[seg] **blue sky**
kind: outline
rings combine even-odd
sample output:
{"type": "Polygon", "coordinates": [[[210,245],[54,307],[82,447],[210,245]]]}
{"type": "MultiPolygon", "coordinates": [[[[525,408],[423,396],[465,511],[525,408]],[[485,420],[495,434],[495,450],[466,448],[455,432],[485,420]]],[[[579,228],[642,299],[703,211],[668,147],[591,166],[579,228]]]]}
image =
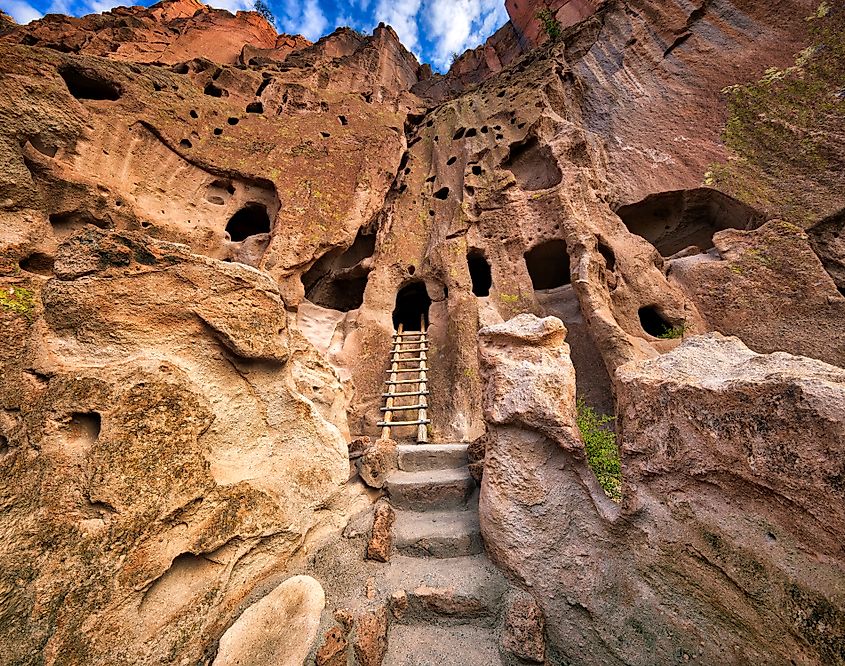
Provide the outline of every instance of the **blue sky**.
{"type": "MultiPolygon", "coordinates": [[[[333,0],[268,0],[269,4],[277,19],[277,29],[281,32],[304,35],[313,41],[344,24],[368,34],[381,20],[392,25],[405,45],[423,62],[428,62],[441,72],[448,68],[452,53],[461,53],[482,43],[508,19],[503,0],[351,0],[347,3],[333,0]]],[[[41,17],[45,13],[59,13],[79,16],[108,10],[114,6],[129,3],[119,0],[0,0],[0,7],[21,24],[41,17]]],[[[211,0],[210,5],[232,11],[250,8],[252,0],[211,0]]],[[[152,0],[140,0],[140,4],[150,5],[152,0]]]]}

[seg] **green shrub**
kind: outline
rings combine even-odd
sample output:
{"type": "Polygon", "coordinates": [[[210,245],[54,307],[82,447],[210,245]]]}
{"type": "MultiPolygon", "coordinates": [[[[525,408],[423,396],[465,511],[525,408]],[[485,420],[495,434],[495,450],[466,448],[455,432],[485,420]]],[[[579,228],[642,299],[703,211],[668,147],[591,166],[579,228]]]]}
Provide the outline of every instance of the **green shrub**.
{"type": "Polygon", "coordinates": [[[536,17],[541,23],[542,28],[548,37],[550,41],[557,41],[562,37],[563,31],[562,27],[555,15],[550,9],[546,8],[537,12],[536,17]]]}
{"type": "Polygon", "coordinates": [[[670,328],[663,333],[656,337],[662,339],[674,339],[683,338],[685,331],[685,327],[682,323],[682,325],[674,326],[670,328]]]}
{"type": "Polygon", "coordinates": [[[585,446],[587,460],[599,483],[609,498],[617,502],[621,500],[621,464],[615,433],[606,426],[615,418],[597,413],[594,409],[586,404],[582,398],[577,400],[577,424],[585,446]]]}
{"type": "Polygon", "coordinates": [[[31,320],[33,315],[35,304],[33,292],[27,289],[19,287],[0,288],[0,307],[24,316],[27,320],[31,320]]]}

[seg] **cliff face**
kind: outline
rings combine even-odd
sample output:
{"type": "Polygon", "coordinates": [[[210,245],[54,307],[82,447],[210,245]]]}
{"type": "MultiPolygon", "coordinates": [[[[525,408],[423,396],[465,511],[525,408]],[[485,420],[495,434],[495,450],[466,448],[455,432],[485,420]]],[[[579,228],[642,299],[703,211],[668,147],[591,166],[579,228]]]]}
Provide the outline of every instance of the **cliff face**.
{"type": "Polygon", "coordinates": [[[222,633],[245,605],[294,570],[374,499],[349,472],[349,439],[376,435],[393,328],[407,308],[430,321],[430,438],[440,442],[489,439],[488,469],[482,482],[482,531],[498,564],[535,591],[546,618],[550,653],[575,663],[649,663],[651,653],[680,661],[714,630],[721,642],[705,652],[712,663],[779,663],[799,652],[797,663],[842,663],[841,517],[817,515],[825,539],[808,539],[799,516],[814,514],[808,492],[841,499],[842,406],[821,397],[801,407],[801,371],[840,390],[845,359],[841,141],[845,120],[839,40],[842,10],[806,0],[676,3],[642,0],[550,3],[564,34],[547,43],[533,1],[507,2],[512,21],[441,77],[418,63],[387,25],[367,37],[343,28],[316,42],[277,34],[260,15],[213,10],[192,0],[176,0],[76,19],[51,16],[0,36],[0,309],[7,344],[0,349],[0,475],[6,515],[0,552],[0,645],[12,663],[195,663],[212,659],[222,633]],[[584,463],[573,415],[575,395],[609,414],[620,404],[624,499],[620,510],[601,497],[584,463]],[[526,398],[495,393],[496,366],[510,367],[501,339],[540,368],[519,381],[552,387],[561,358],[575,370],[570,396],[538,422],[515,410],[505,419],[503,401],[526,398]],[[774,489],[757,469],[723,479],[752,426],[729,429],[733,413],[766,394],[749,414],[760,442],[806,450],[812,423],[832,442],[808,468],[781,465],[774,489]],[[547,361],[507,320],[533,314],[563,320],[567,342],[547,361]],[[768,558],[767,542],[738,521],[712,527],[734,512],[736,498],[748,498],[784,550],[768,558]],[[760,390],[708,389],[707,354],[760,390]],[[790,163],[791,141],[814,159],[799,181],[777,189],[778,166],[790,163]],[[672,351],[686,338],[712,331],[738,336],[761,360],[735,341],[672,351]],[[729,87],[752,82],[757,106],[737,103],[729,87]],[[701,443],[732,436],[730,452],[711,451],[696,463],[701,443]],[[752,371],[757,363],[790,372],[777,386],[752,371]],[[815,557],[825,560],[824,576],[814,581],[801,572],[815,557]],[[759,137],[774,126],[783,130],[765,155],[759,137]],[[679,406],[690,399],[706,403],[709,420],[679,406]],[[772,361],[775,351],[810,356],[816,361],[772,361]],[[696,377],[694,388],[675,386],[671,373],[696,377]],[[732,583],[710,585],[708,571],[721,571],[732,583]],[[730,364],[731,353],[744,357],[751,370],[730,364]],[[672,451],[649,449],[664,434],[672,451]],[[578,527],[557,532],[562,513],[578,527]],[[768,602],[762,589],[770,583],[781,590],[768,602]],[[777,439],[764,425],[777,413],[777,439]],[[509,542],[522,523],[534,531],[509,542]],[[802,98],[815,113],[798,114],[802,98]]]}

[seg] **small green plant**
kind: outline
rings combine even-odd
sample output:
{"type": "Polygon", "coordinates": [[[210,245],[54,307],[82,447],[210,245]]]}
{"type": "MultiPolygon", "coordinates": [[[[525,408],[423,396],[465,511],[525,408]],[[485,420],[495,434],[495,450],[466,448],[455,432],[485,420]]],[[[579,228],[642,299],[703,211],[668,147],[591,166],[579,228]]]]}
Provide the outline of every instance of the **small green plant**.
{"type": "Polygon", "coordinates": [[[0,288],[0,307],[24,316],[28,320],[32,320],[33,312],[35,306],[34,295],[32,291],[21,287],[0,288]]]}
{"type": "Polygon", "coordinates": [[[258,13],[268,21],[271,25],[275,26],[275,17],[272,11],[267,3],[263,0],[255,0],[253,4],[253,10],[258,13]]]}
{"type": "Polygon", "coordinates": [[[685,326],[682,324],[670,328],[663,333],[656,337],[660,339],[674,339],[683,338],[685,331],[685,326]]]}
{"type": "Polygon", "coordinates": [[[579,398],[577,402],[577,416],[576,420],[586,451],[587,461],[596,476],[599,483],[609,498],[616,502],[620,501],[622,497],[621,484],[621,464],[615,433],[606,426],[615,418],[598,413],[579,398]]]}
{"type": "Polygon", "coordinates": [[[557,41],[563,36],[563,30],[561,24],[557,19],[554,13],[548,7],[537,12],[536,17],[540,22],[543,30],[551,41],[557,41]]]}

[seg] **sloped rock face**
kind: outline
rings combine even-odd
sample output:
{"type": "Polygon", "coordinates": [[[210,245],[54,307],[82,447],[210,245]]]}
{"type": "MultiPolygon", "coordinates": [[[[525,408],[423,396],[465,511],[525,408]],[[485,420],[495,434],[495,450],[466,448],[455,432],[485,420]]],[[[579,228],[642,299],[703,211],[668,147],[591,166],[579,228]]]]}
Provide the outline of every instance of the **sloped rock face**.
{"type": "MultiPolygon", "coordinates": [[[[660,359],[628,364],[619,369],[619,420],[625,494],[620,510],[611,507],[578,457],[539,433],[530,418],[516,425],[493,422],[480,503],[482,529],[491,557],[528,586],[544,609],[551,648],[560,659],[588,663],[679,663],[693,658],[704,663],[840,663],[845,618],[842,536],[842,449],[845,444],[845,373],[839,368],[789,354],[758,355],[734,339],[713,335],[693,338],[660,359]]],[[[546,397],[531,391],[538,407],[546,397]]]]}
{"type": "MultiPolygon", "coordinates": [[[[17,663],[193,663],[213,660],[220,637],[246,607],[287,577],[352,511],[376,500],[349,479],[350,439],[376,436],[395,313],[416,309],[429,320],[429,412],[433,442],[476,440],[472,472],[483,478],[489,549],[516,578],[530,584],[546,618],[547,659],[593,659],[595,663],[671,663],[698,656],[710,663],[840,661],[839,519],[828,504],[809,506],[812,491],[839,497],[835,449],[814,449],[803,478],[779,467],[778,487],[769,487],[754,463],[739,475],[709,447],[717,431],[734,444],[764,437],[770,413],[792,415],[777,427],[797,437],[842,438],[836,408],[805,400],[794,361],[753,355],[738,344],[714,338],[666,357],[701,382],[686,394],[658,364],[681,340],[713,329],[737,335],[755,352],[787,351],[842,365],[841,182],[832,148],[824,169],[808,171],[812,200],[801,220],[775,219],[763,196],[746,203],[705,185],[712,165],[728,161],[744,188],[770,163],[734,158],[720,132],[737,115],[719,91],[789,64],[842,11],[803,0],[679,5],[660,2],[551,3],[591,15],[538,49],[519,35],[536,29],[537,2],[440,77],[418,63],[387,25],[366,36],[342,28],[316,42],[277,34],[256,13],[231,14],[183,0],[75,19],[60,17],[0,29],[0,317],[7,344],[0,348],[0,467],[8,519],[3,525],[0,646],[17,663]],[[610,413],[617,402],[630,412],[640,399],[654,423],[621,412],[627,494],[621,508],[606,499],[587,466],[574,422],[576,396],[610,413]],[[754,376],[763,393],[722,386],[721,405],[754,399],[747,412],[722,410],[710,393],[707,356],[725,376],[772,364],[772,378],[754,376]],[[676,404],[675,390],[710,416],[703,426],[676,404]],[[800,530],[814,520],[829,521],[819,545],[800,530]],[[676,441],[668,463],[649,448],[676,441]],[[739,497],[767,524],[738,515],[739,497]],[[632,379],[631,366],[659,379],[632,379]]],[[[814,77],[826,121],[793,125],[822,145],[842,135],[838,78],[814,77]]],[[[386,648],[373,631],[367,647],[346,635],[361,660],[378,659],[386,648]]],[[[802,63],[837,51],[832,47],[803,52],[802,63]]],[[[802,372],[821,377],[820,364],[805,359],[802,372]]],[[[842,381],[825,365],[831,393],[842,381]]],[[[775,449],[789,452],[790,440],[772,439],[775,449]]]]}

